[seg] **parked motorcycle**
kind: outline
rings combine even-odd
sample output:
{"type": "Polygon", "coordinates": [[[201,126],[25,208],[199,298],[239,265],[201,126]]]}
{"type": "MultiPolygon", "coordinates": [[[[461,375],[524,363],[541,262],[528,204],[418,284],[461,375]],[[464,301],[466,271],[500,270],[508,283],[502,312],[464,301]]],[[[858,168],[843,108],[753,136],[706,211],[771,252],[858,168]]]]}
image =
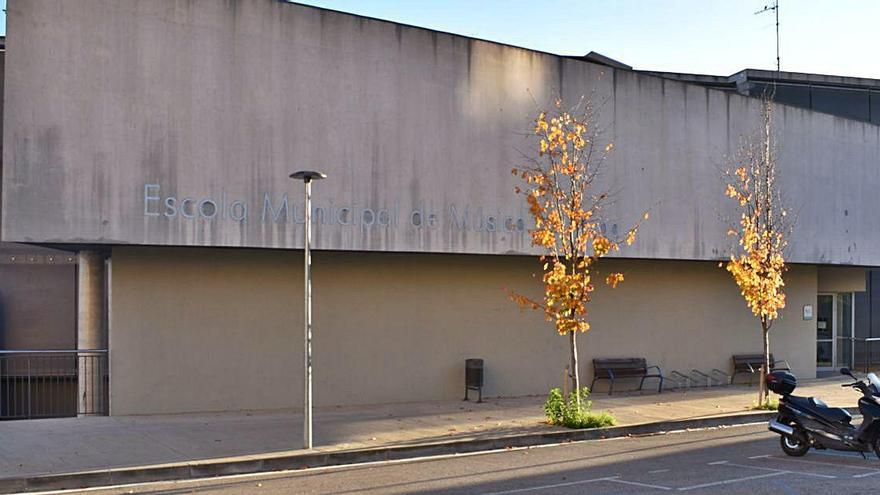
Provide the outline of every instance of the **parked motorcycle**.
{"type": "Polygon", "coordinates": [[[800,397],[792,395],[797,385],[796,377],[788,372],[778,371],[770,373],[767,377],[768,389],[782,396],[779,405],[777,418],[769,423],[770,430],[781,435],[781,448],[787,455],[798,457],[803,456],[812,448],[859,452],[864,457],[866,452],[874,452],[880,459],[880,379],[873,373],[868,374],[866,380],[857,379],[848,368],[842,368],[840,373],[856,380],[841,386],[850,387],[863,393],[857,404],[864,420],[858,426],[851,424],[852,417],[845,409],[828,407],[823,401],[813,397],[800,397]]]}

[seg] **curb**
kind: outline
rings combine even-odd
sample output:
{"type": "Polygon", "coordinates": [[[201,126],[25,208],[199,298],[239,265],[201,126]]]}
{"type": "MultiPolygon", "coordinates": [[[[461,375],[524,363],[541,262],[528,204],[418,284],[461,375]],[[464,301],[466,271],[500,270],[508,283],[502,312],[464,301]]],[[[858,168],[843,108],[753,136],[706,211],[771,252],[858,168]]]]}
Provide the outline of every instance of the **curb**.
{"type": "MultiPolygon", "coordinates": [[[[402,446],[392,446],[333,452],[296,452],[204,460],[179,463],[56,474],[4,478],[0,478],[0,493],[9,493],[88,488],[161,481],[188,480],[238,474],[247,474],[355,464],[371,462],[408,459],[441,455],[470,453],[511,448],[584,441],[663,433],[673,431],[740,425],[768,421],[776,416],[776,412],[758,412],[703,418],[656,422],[606,428],[573,430],[503,436],[492,438],[441,442],[402,446]]],[[[850,413],[859,414],[857,408],[846,408],[850,413]]]]}

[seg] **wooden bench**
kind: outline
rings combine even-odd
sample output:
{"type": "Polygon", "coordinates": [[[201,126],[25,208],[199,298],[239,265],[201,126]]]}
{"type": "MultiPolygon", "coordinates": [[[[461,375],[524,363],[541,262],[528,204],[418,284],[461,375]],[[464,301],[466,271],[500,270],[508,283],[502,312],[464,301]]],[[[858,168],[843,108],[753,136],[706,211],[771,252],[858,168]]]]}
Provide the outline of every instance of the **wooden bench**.
{"type": "MultiPolygon", "coordinates": [[[[749,385],[752,385],[754,375],[760,372],[763,365],[763,354],[746,354],[742,355],[733,355],[732,357],[734,364],[734,371],[731,377],[731,385],[738,373],[750,373],[749,385]]],[[[776,361],[772,353],[769,356],[770,371],[783,370],[790,371],[790,367],[785,360],[776,361]]]]}
{"type": "Polygon", "coordinates": [[[664,378],[661,369],[657,366],[646,366],[646,358],[607,358],[605,359],[593,359],[594,375],[590,388],[592,390],[597,380],[604,379],[610,380],[609,395],[613,393],[614,383],[616,378],[641,378],[639,390],[642,390],[646,378],[659,378],[658,394],[662,392],[662,387],[664,378]],[[655,369],[657,373],[649,374],[650,369],[655,369]]]}

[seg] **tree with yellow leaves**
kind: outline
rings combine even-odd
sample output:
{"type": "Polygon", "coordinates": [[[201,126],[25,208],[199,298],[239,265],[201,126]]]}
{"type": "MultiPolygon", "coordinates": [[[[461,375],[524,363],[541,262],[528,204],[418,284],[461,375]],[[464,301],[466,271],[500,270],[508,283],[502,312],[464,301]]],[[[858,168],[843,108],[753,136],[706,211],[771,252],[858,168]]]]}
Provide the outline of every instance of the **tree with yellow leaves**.
{"type": "Polygon", "coordinates": [[[769,332],[781,309],[785,307],[784,281],[783,275],[786,270],[784,252],[793,226],[784,207],[777,181],[776,157],[772,125],[772,103],[769,98],[765,98],[762,105],[762,127],[760,131],[744,141],[735,159],[734,165],[725,171],[727,182],[725,195],[736,201],[739,218],[738,225],[728,230],[728,235],[738,239],[738,245],[726,265],[727,271],[731,273],[753,315],[759,319],[763,338],[763,368],[760,375],[758,408],[769,407],[769,393],[766,386],[766,375],[770,369],[769,357],[770,353],[769,332]]]}
{"type": "MultiPolygon", "coordinates": [[[[520,307],[542,310],[547,320],[553,322],[558,333],[569,337],[571,390],[581,394],[578,368],[577,333],[589,331],[588,307],[594,287],[595,264],[600,258],[619,249],[621,242],[629,245],[634,242],[638,224],[629,230],[624,240],[613,239],[606,235],[601,214],[609,199],[609,193],[594,191],[595,180],[613,149],[613,143],[600,143],[597,113],[586,99],[569,111],[563,110],[561,101],[557,100],[552,113],[542,112],[537,116],[533,131],[538,147],[537,158],[527,160],[529,164],[512,169],[512,173],[526,182],[524,187],[516,187],[516,192],[525,196],[535,227],[529,231],[532,245],[542,248],[547,253],[542,255],[544,295],[540,301],[513,292],[509,295],[520,307]]],[[[604,280],[609,286],[616,287],[625,277],[620,273],[609,273],[604,280]]]]}

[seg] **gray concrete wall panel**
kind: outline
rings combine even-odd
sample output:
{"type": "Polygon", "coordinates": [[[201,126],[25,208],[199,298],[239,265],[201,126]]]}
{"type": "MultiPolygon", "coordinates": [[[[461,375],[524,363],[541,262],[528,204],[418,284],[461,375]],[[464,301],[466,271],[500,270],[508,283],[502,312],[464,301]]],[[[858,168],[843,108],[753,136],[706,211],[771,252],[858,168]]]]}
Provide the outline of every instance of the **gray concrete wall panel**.
{"type": "MultiPolygon", "coordinates": [[[[708,260],[722,258],[730,244],[722,217],[731,208],[718,172],[724,157],[755,124],[760,102],[751,98],[527,50],[272,0],[208,1],[87,0],[74,3],[47,0],[9,1],[2,228],[3,241],[293,248],[302,246],[302,191],[287,175],[295,169],[323,169],[331,178],[315,186],[317,249],[502,254],[532,253],[525,230],[529,225],[523,201],[513,194],[511,167],[521,162],[531,118],[559,94],[569,103],[588,93],[604,104],[603,119],[617,147],[604,185],[615,191],[616,206],[608,211],[608,227],[622,230],[652,206],[654,211],[637,244],[619,253],[623,257],[708,260]],[[288,214],[277,214],[288,194],[288,214]]],[[[790,259],[807,263],[880,265],[880,226],[874,212],[880,208],[880,127],[790,107],[781,106],[777,113],[783,185],[800,217],[790,259]]]]}

